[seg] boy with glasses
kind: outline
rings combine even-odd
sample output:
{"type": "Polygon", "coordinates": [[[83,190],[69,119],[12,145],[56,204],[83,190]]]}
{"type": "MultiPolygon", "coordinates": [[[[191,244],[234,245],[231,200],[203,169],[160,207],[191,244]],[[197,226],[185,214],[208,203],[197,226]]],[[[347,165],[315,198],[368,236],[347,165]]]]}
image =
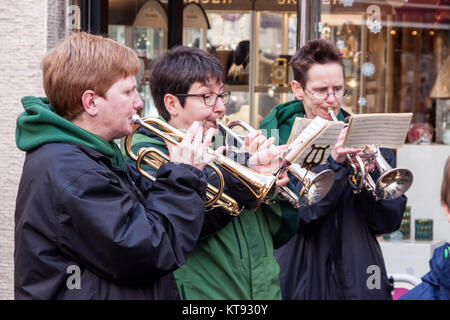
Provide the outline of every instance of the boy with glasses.
{"type": "MultiPolygon", "coordinates": [[[[283,206],[291,206],[286,201],[269,205],[262,204],[258,210],[254,211],[255,200],[248,189],[229,173],[222,171],[225,179],[225,192],[246,208],[237,217],[233,217],[219,208],[213,209],[207,213],[201,239],[186,263],[174,274],[182,299],[280,299],[279,268],[272,249],[286,241],[297,227],[298,210],[279,210],[283,206]]],[[[195,121],[200,121],[205,129],[216,128],[215,120],[223,118],[230,93],[224,90],[224,71],[219,61],[213,56],[199,49],[181,46],[172,49],[153,63],[151,73],[150,85],[154,102],[161,118],[178,129],[185,130],[195,121]]],[[[267,139],[257,131],[246,137],[244,144],[251,157],[243,157],[250,168],[262,173],[270,173],[280,165],[276,157],[286,151],[286,146],[275,147],[272,143],[274,139],[267,139]]],[[[132,143],[132,149],[135,153],[141,147],[156,147],[164,151],[165,143],[144,128],[140,128],[132,143]]],[[[279,185],[287,185],[287,174],[276,183],[279,185]]],[[[208,167],[203,172],[209,177],[208,167]]]]}
{"type": "MultiPolygon", "coordinates": [[[[375,235],[392,232],[399,228],[406,203],[406,196],[393,200],[376,201],[371,193],[364,190],[359,194],[354,194],[348,180],[351,171],[346,162],[346,154],[357,154],[360,149],[344,148],[343,143],[348,128],[343,128],[327,162],[312,170],[318,172],[328,168],[335,171],[335,182],[329,193],[319,202],[311,206],[302,208],[299,227],[296,236],[275,252],[280,265],[280,281],[284,299],[391,299],[391,286],[387,277],[383,257],[375,235]],[[371,280],[376,278],[376,286],[372,285],[371,280]],[[376,274],[372,275],[371,270],[376,270],[376,274]]],[[[314,118],[317,116],[329,120],[336,118],[341,121],[350,115],[341,109],[342,99],[348,92],[344,85],[344,67],[341,53],[334,44],[321,39],[308,41],[305,46],[299,49],[290,62],[295,75],[291,87],[296,99],[276,107],[261,123],[260,129],[279,129],[280,143],[286,143],[296,117],[314,118]]],[[[392,167],[394,162],[393,153],[387,149],[381,149],[382,154],[392,167]]],[[[370,174],[375,179],[379,178],[378,170],[370,174]]]]}

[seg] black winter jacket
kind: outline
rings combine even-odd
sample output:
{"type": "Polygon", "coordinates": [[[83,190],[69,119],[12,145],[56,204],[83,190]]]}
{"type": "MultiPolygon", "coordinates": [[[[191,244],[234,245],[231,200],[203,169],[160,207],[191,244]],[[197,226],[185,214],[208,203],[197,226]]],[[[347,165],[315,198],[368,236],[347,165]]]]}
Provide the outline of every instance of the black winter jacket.
{"type": "MultiPolygon", "coordinates": [[[[335,162],[330,156],[326,163],[312,170],[317,172],[326,169],[333,169],[336,175],[334,184],[330,191],[320,202],[308,207],[302,207],[298,232],[286,245],[275,251],[275,255],[280,265],[280,279],[283,299],[391,299],[391,285],[388,279],[382,254],[376,235],[392,232],[399,228],[406,204],[406,196],[391,200],[375,201],[374,197],[364,189],[360,194],[354,194],[347,180],[350,172],[347,166],[335,162]]],[[[392,167],[394,160],[393,153],[388,149],[381,149],[381,153],[392,167]]],[[[380,176],[377,169],[372,175],[375,181],[380,176]]]]}
{"type": "Polygon", "coordinates": [[[143,178],[132,176],[113,165],[108,157],[90,148],[74,144],[62,143],[49,143],[27,153],[18,192],[15,216],[15,299],[178,299],[179,295],[171,271],[181,266],[194,248],[204,222],[204,199],[206,183],[199,170],[191,166],[171,163],[162,166],[157,173],[157,181],[153,183],[143,178]],[[79,282],[76,281],[76,270],[80,271],[79,282]]]}

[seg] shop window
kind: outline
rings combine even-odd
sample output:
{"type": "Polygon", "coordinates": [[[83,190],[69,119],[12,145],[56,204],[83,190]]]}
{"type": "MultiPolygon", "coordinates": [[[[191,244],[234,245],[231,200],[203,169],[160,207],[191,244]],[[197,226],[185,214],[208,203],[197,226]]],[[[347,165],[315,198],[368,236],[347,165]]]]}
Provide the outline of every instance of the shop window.
{"type": "Polygon", "coordinates": [[[350,88],[352,94],[344,99],[344,108],[353,113],[413,112],[413,123],[436,128],[434,141],[442,142],[442,135],[439,129],[443,122],[440,115],[442,100],[431,95],[432,87],[436,86],[437,75],[445,66],[445,58],[450,54],[450,10],[445,6],[439,5],[439,1],[394,1],[386,2],[374,1],[354,2],[328,1],[322,2],[321,11],[320,37],[334,41],[344,55],[346,85],[350,88]]]}

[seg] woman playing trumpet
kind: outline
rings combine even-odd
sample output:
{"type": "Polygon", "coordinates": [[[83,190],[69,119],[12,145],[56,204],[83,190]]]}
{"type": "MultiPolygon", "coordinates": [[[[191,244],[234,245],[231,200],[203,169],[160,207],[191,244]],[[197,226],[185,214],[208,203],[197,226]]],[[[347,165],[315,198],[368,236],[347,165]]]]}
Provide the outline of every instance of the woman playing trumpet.
{"type": "MultiPolygon", "coordinates": [[[[405,195],[393,200],[377,201],[371,193],[364,189],[358,194],[354,194],[348,179],[352,169],[346,164],[348,155],[357,154],[362,150],[344,147],[344,139],[348,128],[344,128],[325,164],[319,166],[314,170],[332,169],[335,173],[335,182],[330,192],[318,203],[302,208],[300,226],[295,237],[275,252],[280,265],[280,276],[283,298],[288,299],[391,299],[391,286],[387,277],[382,254],[376,237],[378,234],[389,233],[399,228],[406,203],[405,195]]],[[[319,116],[328,120],[333,120],[328,110],[330,109],[338,120],[343,121],[349,114],[340,108],[344,96],[347,92],[344,86],[344,67],[341,53],[333,44],[324,40],[311,40],[293,56],[290,63],[293,68],[295,80],[290,84],[296,99],[276,107],[261,123],[260,129],[280,129],[280,143],[286,142],[296,117],[312,118],[319,116]]],[[[387,149],[381,149],[382,156],[392,165],[394,161],[393,153],[387,149]]],[[[373,175],[375,180],[378,174],[376,169],[373,175]]]]}

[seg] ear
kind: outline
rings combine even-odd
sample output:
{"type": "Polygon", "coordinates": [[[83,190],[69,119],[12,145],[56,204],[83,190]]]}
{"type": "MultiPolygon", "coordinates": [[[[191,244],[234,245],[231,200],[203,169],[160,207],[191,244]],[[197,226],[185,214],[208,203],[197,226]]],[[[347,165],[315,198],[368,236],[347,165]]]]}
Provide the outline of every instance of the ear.
{"type": "Polygon", "coordinates": [[[179,110],[179,108],[183,108],[182,107],[179,101],[178,97],[175,96],[171,94],[166,94],[164,97],[164,104],[167,110],[171,117],[171,118],[174,117],[178,116],[179,110]]]}
{"type": "Polygon", "coordinates": [[[298,100],[303,100],[304,98],[304,93],[303,89],[301,85],[298,81],[294,80],[291,83],[291,88],[294,95],[298,100]]]}
{"type": "Polygon", "coordinates": [[[450,209],[443,201],[442,205],[444,209],[445,216],[448,222],[450,223],[450,209]]]}
{"type": "Polygon", "coordinates": [[[91,116],[93,116],[97,115],[98,111],[96,104],[96,100],[97,96],[94,91],[90,90],[86,90],[83,94],[81,99],[84,110],[91,116]]]}

